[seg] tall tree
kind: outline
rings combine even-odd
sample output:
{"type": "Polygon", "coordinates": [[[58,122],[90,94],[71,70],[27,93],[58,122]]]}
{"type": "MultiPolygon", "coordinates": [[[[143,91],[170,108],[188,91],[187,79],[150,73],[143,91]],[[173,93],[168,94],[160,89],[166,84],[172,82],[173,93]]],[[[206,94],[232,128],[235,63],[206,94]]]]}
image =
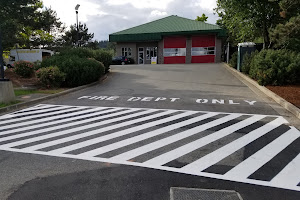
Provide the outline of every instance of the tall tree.
{"type": "Polygon", "coordinates": [[[280,7],[279,6],[279,0],[217,0],[217,7],[215,10],[221,18],[221,20],[217,22],[228,30],[229,34],[235,42],[243,42],[249,40],[253,40],[259,37],[263,38],[265,48],[270,46],[270,34],[269,32],[270,28],[274,28],[282,19],[279,14],[280,7]]]}
{"type": "Polygon", "coordinates": [[[34,20],[37,16],[37,10],[42,7],[42,2],[39,0],[18,0],[7,1],[1,0],[0,3],[0,58],[1,74],[1,78],[4,78],[3,63],[3,49],[9,47],[7,46],[12,46],[18,41],[17,38],[18,33],[25,27],[33,23],[34,20]]]}
{"type": "Polygon", "coordinates": [[[94,36],[94,33],[88,33],[88,29],[85,23],[84,24],[80,23],[79,23],[78,27],[79,31],[79,33],[78,33],[76,24],[70,26],[70,30],[65,32],[65,34],[63,37],[66,46],[77,46],[77,32],[79,37],[78,39],[79,45],[80,46],[84,47],[86,46],[91,42],[94,36]]]}
{"type": "Polygon", "coordinates": [[[199,21],[206,22],[208,18],[208,17],[203,13],[201,17],[197,16],[198,17],[194,20],[199,21]]]}
{"type": "Polygon", "coordinates": [[[270,30],[270,35],[271,41],[273,44],[275,48],[283,48],[292,50],[296,51],[300,51],[300,8],[299,10],[300,4],[300,0],[281,0],[279,4],[281,9],[281,10],[280,14],[284,21],[285,22],[279,24],[274,28],[270,30]]]}

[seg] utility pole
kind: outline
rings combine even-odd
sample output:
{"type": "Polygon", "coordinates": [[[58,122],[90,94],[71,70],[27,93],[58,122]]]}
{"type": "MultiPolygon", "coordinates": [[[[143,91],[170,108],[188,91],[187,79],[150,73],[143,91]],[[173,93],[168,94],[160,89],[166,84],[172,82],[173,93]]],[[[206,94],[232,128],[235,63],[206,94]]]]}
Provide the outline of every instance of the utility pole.
{"type": "Polygon", "coordinates": [[[78,10],[80,6],[78,3],[75,8],[76,15],[77,29],[77,43],[78,47],[80,47],[79,38],[79,30],[78,15],[78,10]]]}
{"type": "Polygon", "coordinates": [[[2,36],[1,25],[0,28],[0,72],[1,74],[0,81],[7,81],[7,79],[5,79],[4,71],[4,67],[3,54],[2,40],[2,36]]]}

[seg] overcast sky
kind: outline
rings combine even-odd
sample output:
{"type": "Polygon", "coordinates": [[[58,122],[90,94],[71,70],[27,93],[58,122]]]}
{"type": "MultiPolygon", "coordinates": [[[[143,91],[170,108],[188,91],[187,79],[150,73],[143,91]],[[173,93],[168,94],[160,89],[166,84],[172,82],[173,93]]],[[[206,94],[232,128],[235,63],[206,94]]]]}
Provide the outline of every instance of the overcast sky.
{"type": "Polygon", "coordinates": [[[94,39],[101,40],[107,40],[109,34],[119,31],[167,16],[172,15],[176,15],[191,19],[195,19],[197,15],[200,16],[204,13],[208,16],[208,23],[215,24],[218,16],[213,14],[213,10],[216,6],[216,0],[43,0],[45,7],[50,7],[57,12],[58,16],[66,26],[76,23],[75,5],[80,4],[79,13],[79,21],[87,24],[90,32],[95,34],[94,39]]]}

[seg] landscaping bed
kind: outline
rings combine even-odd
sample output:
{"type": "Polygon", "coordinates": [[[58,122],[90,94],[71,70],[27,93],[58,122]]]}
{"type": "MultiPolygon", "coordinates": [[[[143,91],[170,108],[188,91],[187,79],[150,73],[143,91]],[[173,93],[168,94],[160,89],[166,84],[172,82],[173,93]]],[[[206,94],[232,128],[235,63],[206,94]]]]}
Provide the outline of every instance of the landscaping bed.
{"type": "Polygon", "coordinates": [[[284,99],[293,104],[297,107],[300,108],[300,85],[291,85],[287,86],[266,86],[267,88],[284,99]]]}

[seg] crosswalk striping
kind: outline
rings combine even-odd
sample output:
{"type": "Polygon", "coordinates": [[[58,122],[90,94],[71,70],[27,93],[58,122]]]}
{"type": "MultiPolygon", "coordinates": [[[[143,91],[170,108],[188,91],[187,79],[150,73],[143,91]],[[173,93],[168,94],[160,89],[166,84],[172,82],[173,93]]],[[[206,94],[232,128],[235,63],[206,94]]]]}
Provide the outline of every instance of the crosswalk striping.
{"type": "MultiPolygon", "coordinates": [[[[31,150],[35,150],[48,147],[53,145],[56,144],[67,142],[84,137],[85,137],[97,134],[106,131],[115,129],[138,122],[143,121],[161,116],[167,115],[173,113],[171,112],[166,112],[164,113],[160,113],[130,121],[125,122],[117,125],[107,126],[103,128],[99,129],[98,129],[80,134],[64,138],[64,139],[57,141],[53,141],[48,143],[44,143],[39,145],[33,146],[27,148],[25,149],[31,150]]],[[[147,114],[154,112],[154,110],[150,110],[139,113],[125,116],[101,122],[102,125],[123,120],[128,119],[142,115],[147,114]]],[[[54,151],[60,151],[58,152],[62,153],[62,151],[71,151],[72,146],[67,146],[68,148],[67,150],[65,149],[57,149],[54,151]]],[[[76,146],[77,148],[84,147],[77,143],[76,146]]],[[[72,130],[68,130],[64,132],[72,132],[72,130]]],[[[65,133],[55,133],[59,135],[64,134],[65,133]]],[[[108,137],[113,137],[110,135],[108,135],[108,137]]],[[[89,143],[87,144],[91,144],[93,143],[89,143]]]]}
{"type": "Polygon", "coordinates": [[[149,164],[159,165],[163,165],[179,157],[195,150],[210,143],[219,139],[226,136],[227,135],[233,133],[233,132],[253,123],[264,118],[266,116],[254,116],[250,118],[220,130],[203,138],[201,138],[193,142],[186,145],[182,146],[167,153],[161,155],[157,157],[147,161],[145,162],[149,164]]]}
{"type": "Polygon", "coordinates": [[[258,179],[248,178],[268,163],[292,144],[300,139],[300,132],[294,127],[288,127],[282,132],[277,132],[276,137],[272,136],[266,145],[254,151],[242,160],[238,160],[238,164],[222,175],[212,170],[207,173],[205,169],[214,166],[219,162],[258,140],[262,140],[263,136],[270,134],[278,127],[288,122],[280,116],[195,111],[158,109],[74,106],[52,105],[43,104],[6,115],[0,117],[2,126],[0,130],[0,150],[79,159],[137,166],[208,177],[226,180],[281,188],[300,191],[300,151],[269,181],[258,179]],[[218,148],[196,159],[187,157],[189,153],[207,146],[217,141],[225,141],[227,136],[231,135],[237,132],[240,136],[228,142],[220,142],[218,148]],[[160,148],[165,148],[174,143],[178,143],[175,147],[140,162],[135,161],[135,157],[147,155],[160,148]],[[183,155],[186,163],[178,167],[168,166],[168,162],[177,160],[183,155]],[[248,131],[238,132],[260,121],[258,126],[248,131]],[[100,156],[119,149],[123,150],[105,157],[100,156]],[[214,127],[231,122],[213,132],[214,127]],[[196,140],[187,140],[185,139],[200,135],[196,140]],[[71,152],[81,150],[76,154],[71,152]]]}
{"type": "Polygon", "coordinates": [[[287,121],[281,117],[279,117],[273,121],[253,131],[252,131],[243,137],[240,138],[222,147],[217,150],[186,166],[181,169],[191,171],[193,172],[202,171],[230,155],[246,145],[272,130],[281,125],[284,123],[287,123],[287,121]]]}
{"type": "MultiPolygon", "coordinates": [[[[81,108],[72,108],[74,109],[64,110],[58,111],[41,115],[37,115],[41,119],[30,121],[25,121],[23,120],[28,120],[34,118],[36,118],[37,116],[26,117],[23,117],[21,120],[25,122],[15,124],[5,125],[1,126],[1,130],[13,128],[24,126],[30,124],[35,124],[43,122],[45,122],[57,119],[58,118],[62,118],[72,116],[74,116],[74,114],[82,114],[90,112],[90,110],[83,110],[83,112],[81,108]],[[53,117],[48,117],[46,116],[52,115],[56,115],[58,114],[62,114],[64,115],[61,115],[53,117]],[[66,113],[67,112],[74,112],[69,114],[63,114],[66,113]]],[[[17,122],[21,119],[18,118],[17,119],[11,120],[6,121],[6,123],[10,123],[17,122]]]]}
{"type": "MultiPolygon", "coordinates": [[[[48,109],[46,108],[42,110],[38,110],[36,111],[34,110],[30,111],[31,116],[23,117],[24,116],[29,115],[26,113],[19,113],[12,115],[5,116],[1,118],[0,119],[5,121],[1,121],[0,124],[0,125],[12,122],[16,122],[22,118],[22,120],[26,120],[38,117],[44,117],[48,116],[52,114],[51,111],[55,111],[59,112],[60,111],[66,112],[66,109],[70,109],[72,107],[64,108],[55,108],[57,107],[51,108],[51,107],[48,109]],[[40,114],[37,116],[35,115],[40,114]],[[8,120],[3,120],[6,119],[8,120]],[[46,112],[48,113],[45,113],[46,112]],[[11,119],[12,118],[14,119],[11,119]]],[[[74,108],[77,109],[82,109],[80,108],[74,108]]]]}
{"type": "Polygon", "coordinates": [[[278,185],[282,187],[294,187],[294,186],[299,184],[300,182],[300,154],[298,154],[298,156],[294,159],[276,176],[271,180],[271,184],[276,185],[278,185]]]}
{"type": "Polygon", "coordinates": [[[243,161],[243,162],[226,173],[225,176],[227,176],[236,179],[243,179],[248,177],[258,169],[284,149],[290,144],[298,138],[300,137],[300,134],[297,134],[297,131],[293,126],[290,130],[283,134],[282,135],[250,157],[243,161]]]}
{"type": "MultiPolygon", "coordinates": [[[[136,126],[126,130],[117,132],[94,139],[86,141],[72,145],[59,149],[52,151],[55,152],[63,153],[71,151],[84,147],[101,142],[118,137],[132,133],[136,131],[142,130],[153,126],[158,125],[167,121],[168,120],[172,121],[173,120],[181,118],[185,116],[190,115],[195,112],[187,112],[189,113],[184,113],[170,117],[169,118],[156,121],[145,124],[138,126],[136,126]]],[[[109,127],[105,127],[104,130],[105,131],[111,128],[109,127]]],[[[131,124],[133,122],[124,122],[127,124],[131,124]]],[[[119,124],[118,126],[123,126],[123,124],[119,124]]],[[[140,119],[139,119],[135,121],[140,121],[140,119]]],[[[168,111],[166,112],[169,114],[170,114],[168,111]]]]}
{"type": "Polygon", "coordinates": [[[128,145],[131,144],[156,136],[163,133],[168,132],[174,129],[179,128],[188,124],[205,119],[209,117],[212,117],[216,114],[214,113],[209,113],[198,117],[175,124],[159,129],[140,135],[117,142],[107,146],[89,151],[82,154],[80,155],[87,156],[97,156],[97,155],[105,153],[128,145]]]}
{"type": "Polygon", "coordinates": [[[202,125],[196,127],[180,133],[158,141],[141,147],[117,156],[113,157],[115,159],[128,160],[158,148],[174,142],[193,135],[212,127],[236,118],[240,116],[239,114],[234,114],[227,116],[202,125]]]}

